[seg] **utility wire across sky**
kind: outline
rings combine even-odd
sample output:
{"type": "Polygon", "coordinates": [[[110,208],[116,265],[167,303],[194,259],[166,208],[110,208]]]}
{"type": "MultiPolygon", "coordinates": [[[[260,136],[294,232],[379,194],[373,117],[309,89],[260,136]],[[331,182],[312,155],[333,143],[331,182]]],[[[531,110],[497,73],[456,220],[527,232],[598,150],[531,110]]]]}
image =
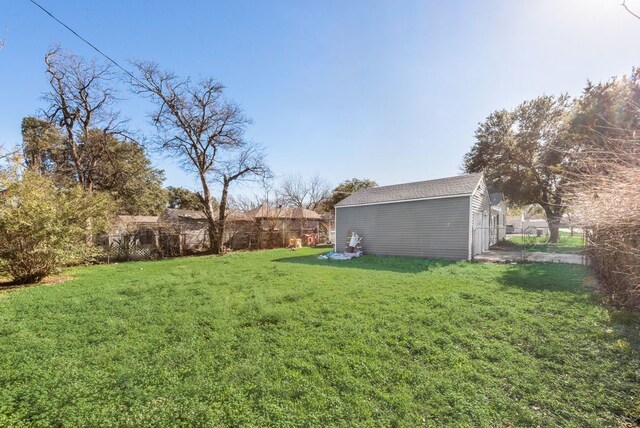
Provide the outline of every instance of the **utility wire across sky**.
{"type": "Polygon", "coordinates": [[[40,9],[54,20],[64,27],[74,35],[97,52],[133,79],[139,83],[145,86],[144,82],[140,81],[137,77],[128,70],[122,66],[115,60],[105,53],[84,37],[50,12],[50,11],[34,0],[28,0],[40,9]]]}

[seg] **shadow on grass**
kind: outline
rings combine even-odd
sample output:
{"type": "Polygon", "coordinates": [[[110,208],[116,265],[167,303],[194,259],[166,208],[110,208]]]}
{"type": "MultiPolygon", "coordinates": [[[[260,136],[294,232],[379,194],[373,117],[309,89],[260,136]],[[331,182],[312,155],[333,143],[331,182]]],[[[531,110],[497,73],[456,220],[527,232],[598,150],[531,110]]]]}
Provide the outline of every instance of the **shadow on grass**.
{"type": "Polygon", "coordinates": [[[39,286],[48,285],[53,285],[72,280],[73,278],[69,276],[59,275],[53,275],[45,278],[39,282],[33,283],[21,284],[6,278],[0,278],[0,293],[39,286]]]}
{"type": "Polygon", "coordinates": [[[504,287],[514,287],[530,291],[543,291],[568,292],[578,294],[590,293],[593,291],[584,285],[584,280],[587,273],[586,267],[579,265],[574,265],[558,263],[521,263],[507,268],[498,280],[504,287]]]}
{"type": "Polygon", "coordinates": [[[349,260],[322,260],[317,258],[317,255],[289,257],[275,259],[274,262],[316,266],[333,267],[370,270],[395,272],[400,273],[418,273],[453,264],[458,262],[439,259],[425,259],[404,257],[380,256],[367,255],[349,260]]]}
{"type": "Polygon", "coordinates": [[[640,311],[624,310],[623,309],[609,308],[609,316],[614,327],[614,330],[617,336],[623,338],[628,343],[630,347],[637,351],[640,351],[640,311]]]}
{"type": "Polygon", "coordinates": [[[532,246],[525,246],[523,251],[530,252],[543,252],[547,253],[568,254],[583,254],[585,248],[581,247],[559,247],[552,244],[540,244],[532,246]]]}
{"type": "MultiPolygon", "coordinates": [[[[622,350],[626,347],[630,347],[636,351],[640,351],[640,311],[620,309],[603,304],[602,300],[596,291],[593,280],[588,276],[587,267],[579,265],[548,263],[530,263],[513,265],[499,277],[499,282],[506,288],[518,288],[526,291],[537,292],[556,292],[573,295],[568,298],[562,298],[567,302],[584,302],[589,301],[600,306],[604,306],[609,314],[609,323],[612,329],[612,335],[616,340],[614,345],[622,350]]],[[[549,300],[554,298],[550,295],[549,300]]]]}

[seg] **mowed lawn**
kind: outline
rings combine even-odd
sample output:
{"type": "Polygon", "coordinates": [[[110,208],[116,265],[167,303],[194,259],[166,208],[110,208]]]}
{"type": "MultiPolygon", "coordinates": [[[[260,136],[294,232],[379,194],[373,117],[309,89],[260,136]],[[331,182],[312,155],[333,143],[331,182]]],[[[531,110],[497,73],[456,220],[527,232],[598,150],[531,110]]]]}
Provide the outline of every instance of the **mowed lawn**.
{"type": "Polygon", "coordinates": [[[317,261],[319,250],[304,250],[293,252],[283,250],[79,268],[72,271],[73,281],[0,292],[0,426],[129,426],[133,427],[184,426],[500,426],[633,426],[640,421],[639,315],[610,310],[598,304],[583,266],[551,264],[507,265],[434,261],[366,256],[352,261],[317,261]]]}

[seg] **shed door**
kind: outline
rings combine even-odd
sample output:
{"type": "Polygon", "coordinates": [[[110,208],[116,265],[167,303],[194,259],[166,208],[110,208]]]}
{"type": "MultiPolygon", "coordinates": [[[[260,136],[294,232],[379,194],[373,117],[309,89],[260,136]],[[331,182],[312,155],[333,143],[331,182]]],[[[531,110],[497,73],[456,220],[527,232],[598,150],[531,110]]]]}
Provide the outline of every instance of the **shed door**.
{"type": "Polygon", "coordinates": [[[482,249],[483,251],[487,251],[489,249],[490,245],[490,215],[487,213],[483,213],[482,216],[482,228],[483,232],[482,237],[482,249]]]}
{"type": "Polygon", "coordinates": [[[473,234],[472,238],[473,256],[480,254],[484,251],[488,250],[490,245],[490,217],[488,213],[478,212],[473,212],[473,234]]]}
{"type": "Polygon", "coordinates": [[[483,216],[481,212],[473,212],[473,233],[472,240],[473,254],[474,256],[482,253],[483,249],[482,247],[483,239],[483,230],[482,226],[483,220],[483,216]]]}

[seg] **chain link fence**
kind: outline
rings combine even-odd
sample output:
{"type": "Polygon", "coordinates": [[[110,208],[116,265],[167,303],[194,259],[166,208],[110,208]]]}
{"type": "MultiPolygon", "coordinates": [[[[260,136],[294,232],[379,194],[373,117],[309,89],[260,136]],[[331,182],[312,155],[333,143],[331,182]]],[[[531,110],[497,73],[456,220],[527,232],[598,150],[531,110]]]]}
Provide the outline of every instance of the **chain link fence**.
{"type": "MultiPolygon", "coordinates": [[[[588,264],[586,247],[588,242],[588,235],[586,230],[570,225],[564,225],[560,228],[557,242],[550,242],[550,230],[548,225],[529,225],[523,228],[517,228],[510,226],[502,227],[498,226],[490,227],[474,227],[474,238],[484,237],[488,240],[490,252],[503,252],[513,257],[515,253],[519,253],[519,259],[523,261],[535,261],[542,258],[560,260],[569,256],[573,259],[581,255],[583,264],[588,264]],[[547,256],[543,257],[541,253],[547,256]]],[[[474,246],[474,254],[480,254],[479,249],[474,246]]],[[[483,254],[488,249],[482,248],[483,254]]]]}

